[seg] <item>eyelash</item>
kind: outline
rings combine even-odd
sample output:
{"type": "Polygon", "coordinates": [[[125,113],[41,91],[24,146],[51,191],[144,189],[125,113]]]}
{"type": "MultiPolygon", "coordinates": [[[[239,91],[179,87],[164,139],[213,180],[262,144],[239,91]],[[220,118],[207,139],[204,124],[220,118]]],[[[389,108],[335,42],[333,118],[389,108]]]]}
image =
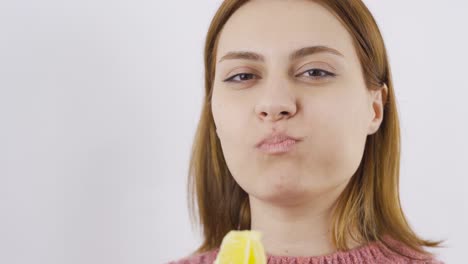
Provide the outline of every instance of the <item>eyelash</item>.
{"type": "MultiPolygon", "coordinates": [[[[310,76],[311,78],[316,80],[330,77],[334,77],[337,75],[333,73],[322,69],[313,68],[303,72],[301,74],[297,75],[296,76],[296,77],[301,75],[305,73],[316,71],[322,73],[320,74],[324,74],[321,76],[310,76]]],[[[244,75],[251,76],[256,74],[246,73],[240,73],[235,75],[234,75],[223,81],[226,82],[240,83],[242,82],[247,81],[249,80],[234,81],[233,79],[238,76],[244,75]]]]}

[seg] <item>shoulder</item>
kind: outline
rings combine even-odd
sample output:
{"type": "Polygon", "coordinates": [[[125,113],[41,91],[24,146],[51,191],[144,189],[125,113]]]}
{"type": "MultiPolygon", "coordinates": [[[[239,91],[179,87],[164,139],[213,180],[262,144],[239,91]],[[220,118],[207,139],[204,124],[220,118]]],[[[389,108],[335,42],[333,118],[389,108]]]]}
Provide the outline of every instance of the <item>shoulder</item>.
{"type": "Polygon", "coordinates": [[[383,245],[384,244],[379,243],[382,255],[384,256],[384,259],[393,261],[396,263],[404,263],[425,264],[445,264],[444,262],[438,259],[434,255],[429,256],[416,251],[407,246],[403,243],[392,238],[386,235],[384,239],[387,245],[383,245]],[[396,252],[387,247],[388,245],[398,252],[396,252]]]}
{"type": "Polygon", "coordinates": [[[212,264],[215,260],[219,249],[215,249],[213,250],[196,254],[194,254],[181,258],[177,260],[171,261],[165,264],[212,264]]]}

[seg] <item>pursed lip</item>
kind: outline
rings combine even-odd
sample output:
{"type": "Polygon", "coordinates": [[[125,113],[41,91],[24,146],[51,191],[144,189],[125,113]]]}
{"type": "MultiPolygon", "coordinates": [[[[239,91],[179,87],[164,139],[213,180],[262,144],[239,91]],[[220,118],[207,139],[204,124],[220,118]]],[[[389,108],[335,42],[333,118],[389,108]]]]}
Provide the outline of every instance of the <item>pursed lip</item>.
{"type": "Polygon", "coordinates": [[[266,145],[273,145],[281,143],[287,141],[292,141],[296,142],[300,141],[300,139],[289,135],[285,133],[277,132],[278,133],[274,133],[270,134],[258,142],[255,146],[257,148],[259,148],[266,145]]]}

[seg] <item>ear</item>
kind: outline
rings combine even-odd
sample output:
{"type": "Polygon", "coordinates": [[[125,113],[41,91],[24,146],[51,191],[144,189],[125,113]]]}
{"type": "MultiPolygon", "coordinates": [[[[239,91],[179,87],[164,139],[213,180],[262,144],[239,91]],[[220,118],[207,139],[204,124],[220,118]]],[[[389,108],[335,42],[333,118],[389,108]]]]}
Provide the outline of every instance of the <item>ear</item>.
{"type": "Polygon", "coordinates": [[[377,132],[383,120],[384,116],[384,107],[386,103],[388,94],[388,86],[384,83],[383,85],[369,90],[370,98],[370,104],[371,118],[370,123],[368,129],[368,136],[377,132]]]}

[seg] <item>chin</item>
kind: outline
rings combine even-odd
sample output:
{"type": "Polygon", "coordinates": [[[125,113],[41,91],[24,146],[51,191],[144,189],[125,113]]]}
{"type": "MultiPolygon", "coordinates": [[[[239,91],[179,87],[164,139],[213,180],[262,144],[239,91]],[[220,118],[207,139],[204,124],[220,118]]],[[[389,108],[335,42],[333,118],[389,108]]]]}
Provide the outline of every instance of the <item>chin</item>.
{"type": "Polygon", "coordinates": [[[261,193],[258,198],[264,201],[281,205],[292,205],[297,203],[306,199],[307,195],[307,191],[299,183],[295,183],[289,182],[288,183],[282,182],[277,182],[271,181],[273,182],[266,183],[262,189],[261,193]]]}
{"type": "Polygon", "coordinates": [[[300,204],[304,201],[306,200],[304,196],[297,193],[280,194],[276,193],[278,194],[269,195],[264,198],[266,199],[261,199],[265,202],[279,206],[294,206],[300,204]]]}

